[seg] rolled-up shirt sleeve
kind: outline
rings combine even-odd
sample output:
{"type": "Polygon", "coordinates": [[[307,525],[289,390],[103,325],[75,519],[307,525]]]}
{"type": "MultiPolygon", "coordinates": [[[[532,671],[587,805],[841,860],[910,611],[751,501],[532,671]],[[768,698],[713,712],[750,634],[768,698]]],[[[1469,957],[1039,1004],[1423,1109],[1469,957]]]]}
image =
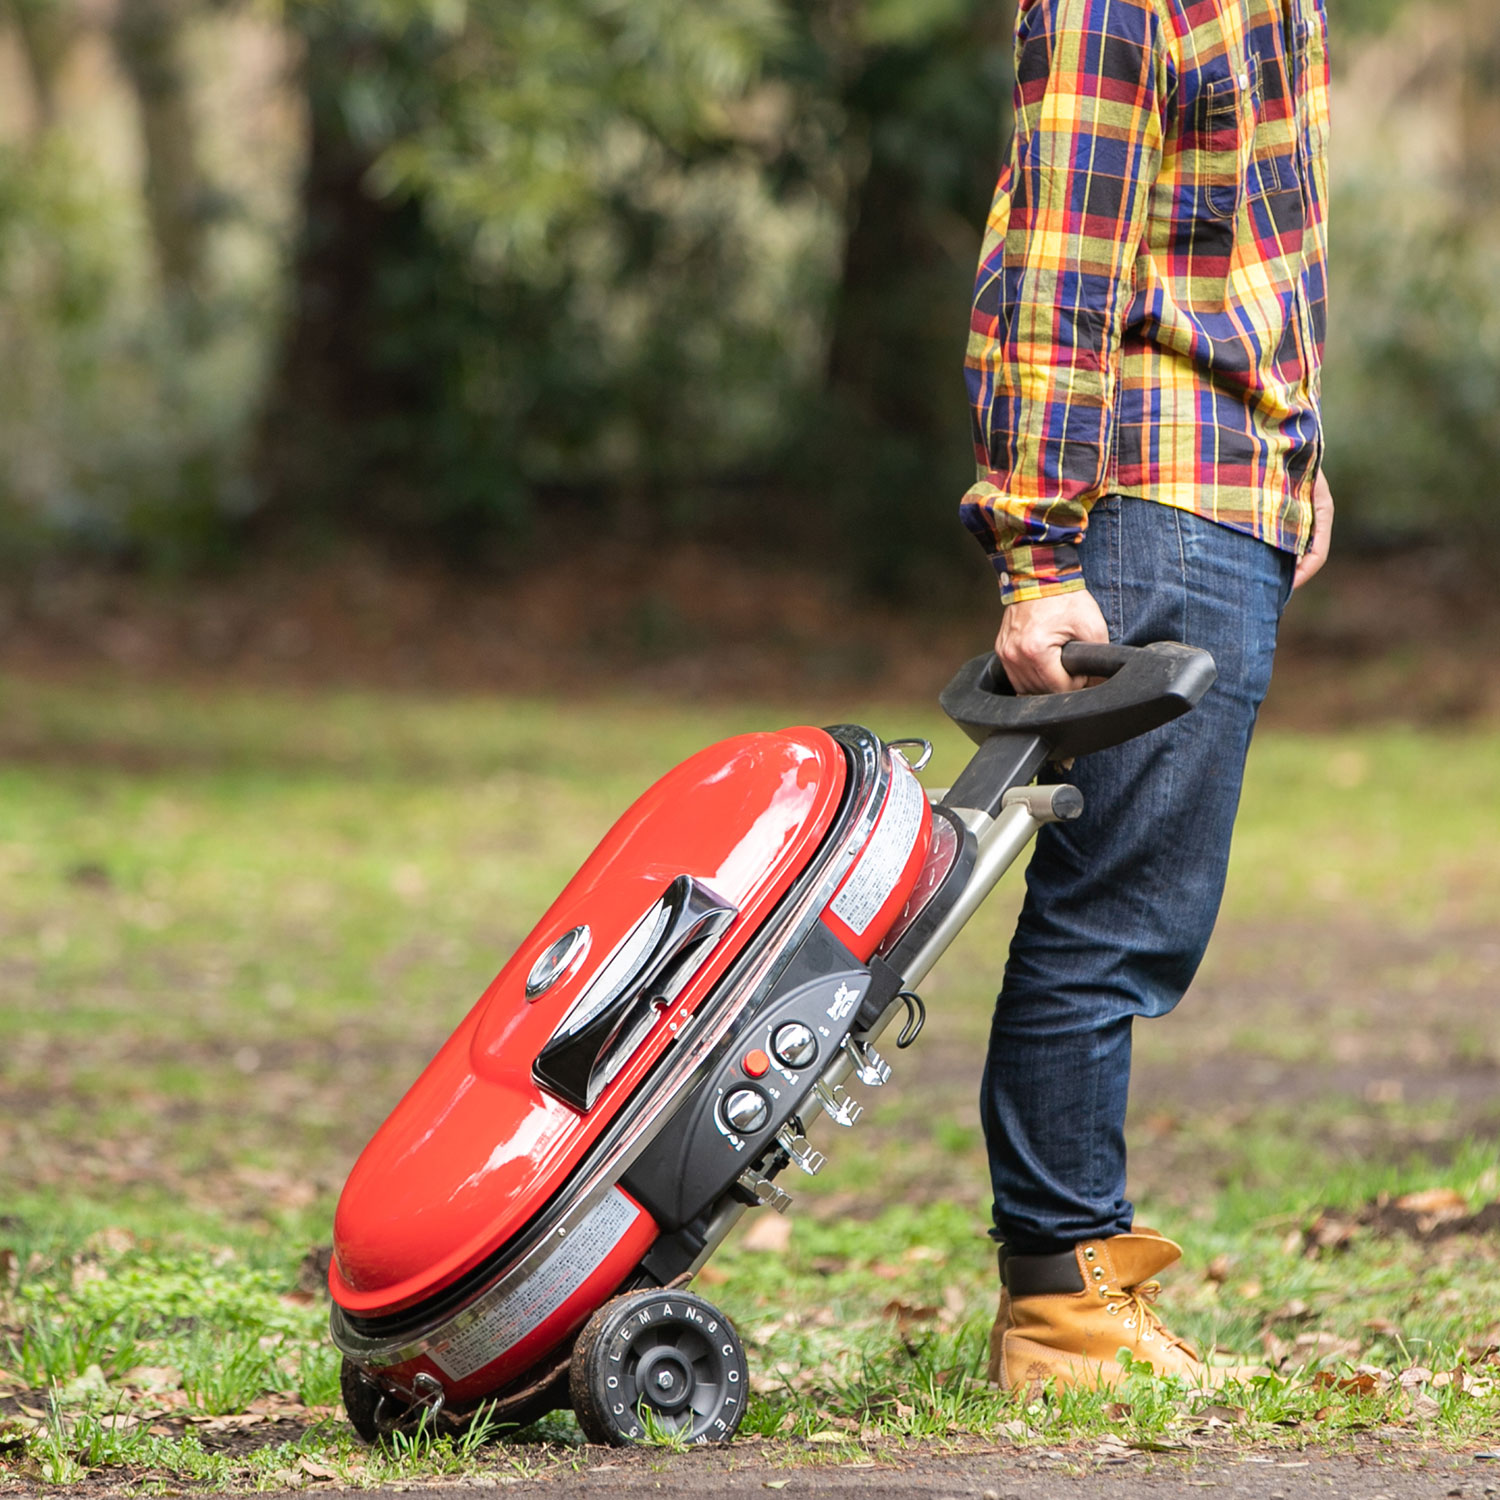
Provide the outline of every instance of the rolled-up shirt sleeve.
{"type": "Polygon", "coordinates": [[[979,477],[962,501],[961,518],[993,558],[1006,604],[1084,587],[1077,552],[1090,508],[1108,486],[1119,347],[1150,195],[1161,159],[1163,98],[1168,86],[1161,23],[1151,0],[1024,0],[1017,24],[1016,137],[989,216],[976,285],[966,364],[979,477]]]}

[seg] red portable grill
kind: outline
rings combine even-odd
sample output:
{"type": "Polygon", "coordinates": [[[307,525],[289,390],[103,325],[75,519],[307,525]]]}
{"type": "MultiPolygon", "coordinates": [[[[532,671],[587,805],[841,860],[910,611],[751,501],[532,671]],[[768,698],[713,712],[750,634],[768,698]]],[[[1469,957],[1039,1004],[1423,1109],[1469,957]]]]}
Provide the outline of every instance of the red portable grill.
{"type": "Polygon", "coordinates": [[[916,1038],[925,1012],[913,989],[1040,826],[1081,812],[1081,795],[1066,783],[1031,784],[1040,771],[1162,724],[1196,704],[1215,676],[1207,653],[1165,642],[1139,648],[1073,644],[1063,654],[1068,671],[1106,679],[1095,687],[1044,697],[1015,697],[991,655],[968,662],[941,696],[942,706],[979,746],[951,790],[928,797],[915,777],[931,748],[846,725],[743,735],[708,747],[668,773],[622,816],[385,1122],[355,1164],[337,1207],[330,1285],[347,1412],[365,1439],[422,1425],[456,1430],[476,1415],[517,1424],[571,1403],[590,1441],[624,1444],[663,1430],[695,1443],[728,1440],[744,1414],[746,1356],[729,1319],[685,1286],[747,1208],[785,1209],[789,1198],[776,1179],[788,1166],[816,1174],[825,1158],[807,1139],[816,1118],[850,1127],[862,1111],[843,1085],[882,1086],[891,1071],[873,1043],[900,1016],[899,1048],[916,1038]]]}

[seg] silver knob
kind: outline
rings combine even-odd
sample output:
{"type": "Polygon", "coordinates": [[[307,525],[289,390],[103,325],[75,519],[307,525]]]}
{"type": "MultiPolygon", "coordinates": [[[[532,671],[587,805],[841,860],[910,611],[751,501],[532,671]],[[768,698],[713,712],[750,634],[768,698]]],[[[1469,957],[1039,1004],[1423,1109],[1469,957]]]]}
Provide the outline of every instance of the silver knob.
{"type": "Polygon", "coordinates": [[[816,1038],[810,1028],[803,1023],[794,1021],[785,1023],[776,1030],[772,1040],[772,1048],[778,1059],[788,1067],[799,1068],[806,1066],[816,1058],[818,1049],[816,1038]]]}
{"type": "Polygon", "coordinates": [[[768,1122],[770,1111],[769,1104],[765,1097],[756,1090],[748,1088],[733,1090],[725,1099],[722,1106],[723,1119],[730,1127],[740,1133],[752,1133],[762,1128],[768,1122]]]}

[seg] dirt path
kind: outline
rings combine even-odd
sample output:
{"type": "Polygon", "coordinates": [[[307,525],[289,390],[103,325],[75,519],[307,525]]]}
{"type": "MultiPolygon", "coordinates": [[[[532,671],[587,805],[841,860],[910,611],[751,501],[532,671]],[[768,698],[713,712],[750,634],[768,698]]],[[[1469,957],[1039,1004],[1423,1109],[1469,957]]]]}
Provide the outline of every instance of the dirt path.
{"type": "MultiPolygon", "coordinates": [[[[610,542],[592,554],[541,548],[515,571],[452,573],[351,545],[315,561],[259,560],[230,573],[171,583],[95,566],[60,567],[0,580],[0,671],[43,676],[114,673],[155,680],[554,694],[560,689],[700,697],[822,700],[851,688],[868,698],[929,702],[960,661],[982,649],[999,616],[988,572],[958,552],[942,590],[902,604],[854,594],[813,564],[754,558],[692,542],[626,545],[610,542]]],[[[1287,613],[1267,721],[1313,728],[1377,721],[1448,723],[1500,714],[1500,649],[1456,652],[1449,643],[1500,641],[1500,598],[1488,573],[1462,552],[1424,556],[1421,571],[1444,586],[1411,596],[1412,555],[1407,550],[1384,558],[1341,552],[1287,613]]]]}
{"type": "MultiPolygon", "coordinates": [[[[644,1454],[615,1455],[539,1481],[504,1484],[504,1493],[516,1497],[647,1495],[662,1497],[775,1496],[849,1496],[864,1500],[905,1500],[909,1497],[942,1497],[946,1500],[1129,1500],[1195,1496],[1210,1488],[1236,1500],[1287,1500],[1306,1495],[1334,1495],[1354,1500],[1427,1500],[1431,1497],[1485,1497],[1500,1488],[1500,1463],[1441,1453],[1394,1453],[1374,1447],[1352,1454],[1297,1452],[1259,1456],[1204,1452],[1185,1458],[1114,1448],[1035,1454],[993,1449],[956,1453],[917,1450],[894,1461],[791,1468],[743,1445],[732,1452],[665,1456],[644,1454]]],[[[438,1493],[437,1488],[404,1490],[408,1498],[438,1493]]]]}

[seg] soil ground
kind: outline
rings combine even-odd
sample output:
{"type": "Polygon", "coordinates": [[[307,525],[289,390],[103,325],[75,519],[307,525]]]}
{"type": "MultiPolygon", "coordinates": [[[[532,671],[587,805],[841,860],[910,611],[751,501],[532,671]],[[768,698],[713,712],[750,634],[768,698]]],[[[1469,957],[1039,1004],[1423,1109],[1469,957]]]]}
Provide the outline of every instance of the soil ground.
{"type": "MultiPolygon", "coordinates": [[[[1187,1500],[1212,1487],[1237,1500],[1286,1500],[1309,1495],[1334,1495],[1352,1500],[1417,1500],[1494,1495],[1500,1485],[1500,1464],[1438,1454],[1363,1452],[1351,1454],[1301,1453],[1279,1457],[1203,1452],[1189,1459],[1110,1448],[1023,1455],[999,1448],[978,1448],[965,1451],[916,1451],[891,1461],[788,1470],[749,1451],[675,1456],[669,1461],[643,1454],[612,1456],[573,1475],[505,1486],[505,1494],[519,1497],[688,1496],[847,1496],[859,1500],[900,1500],[918,1496],[949,1500],[1062,1500],[1102,1497],[1108,1500],[1187,1500]]],[[[434,1492],[418,1489],[406,1493],[416,1496],[434,1492]]]]}
{"type": "MultiPolygon", "coordinates": [[[[752,559],[692,542],[662,547],[612,543],[537,550],[506,575],[457,574],[351,547],[316,560],[252,562],[221,578],[157,579],[92,567],[55,566],[23,579],[0,579],[0,672],[51,675],[109,671],[156,679],[562,694],[600,689],[695,697],[788,698],[857,688],[864,697],[929,702],[959,662],[986,647],[999,616],[987,570],[957,562],[922,598],[894,603],[856,594],[812,567],[752,559]]],[[[1500,589],[1475,557],[1433,549],[1372,557],[1337,550],[1315,584],[1297,596],[1285,617],[1277,683],[1266,708],[1270,722],[1313,728],[1392,720],[1429,725],[1500,715],[1500,589]],[[1413,587],[1413,574],[1443,587],[1413,587]]]]}

